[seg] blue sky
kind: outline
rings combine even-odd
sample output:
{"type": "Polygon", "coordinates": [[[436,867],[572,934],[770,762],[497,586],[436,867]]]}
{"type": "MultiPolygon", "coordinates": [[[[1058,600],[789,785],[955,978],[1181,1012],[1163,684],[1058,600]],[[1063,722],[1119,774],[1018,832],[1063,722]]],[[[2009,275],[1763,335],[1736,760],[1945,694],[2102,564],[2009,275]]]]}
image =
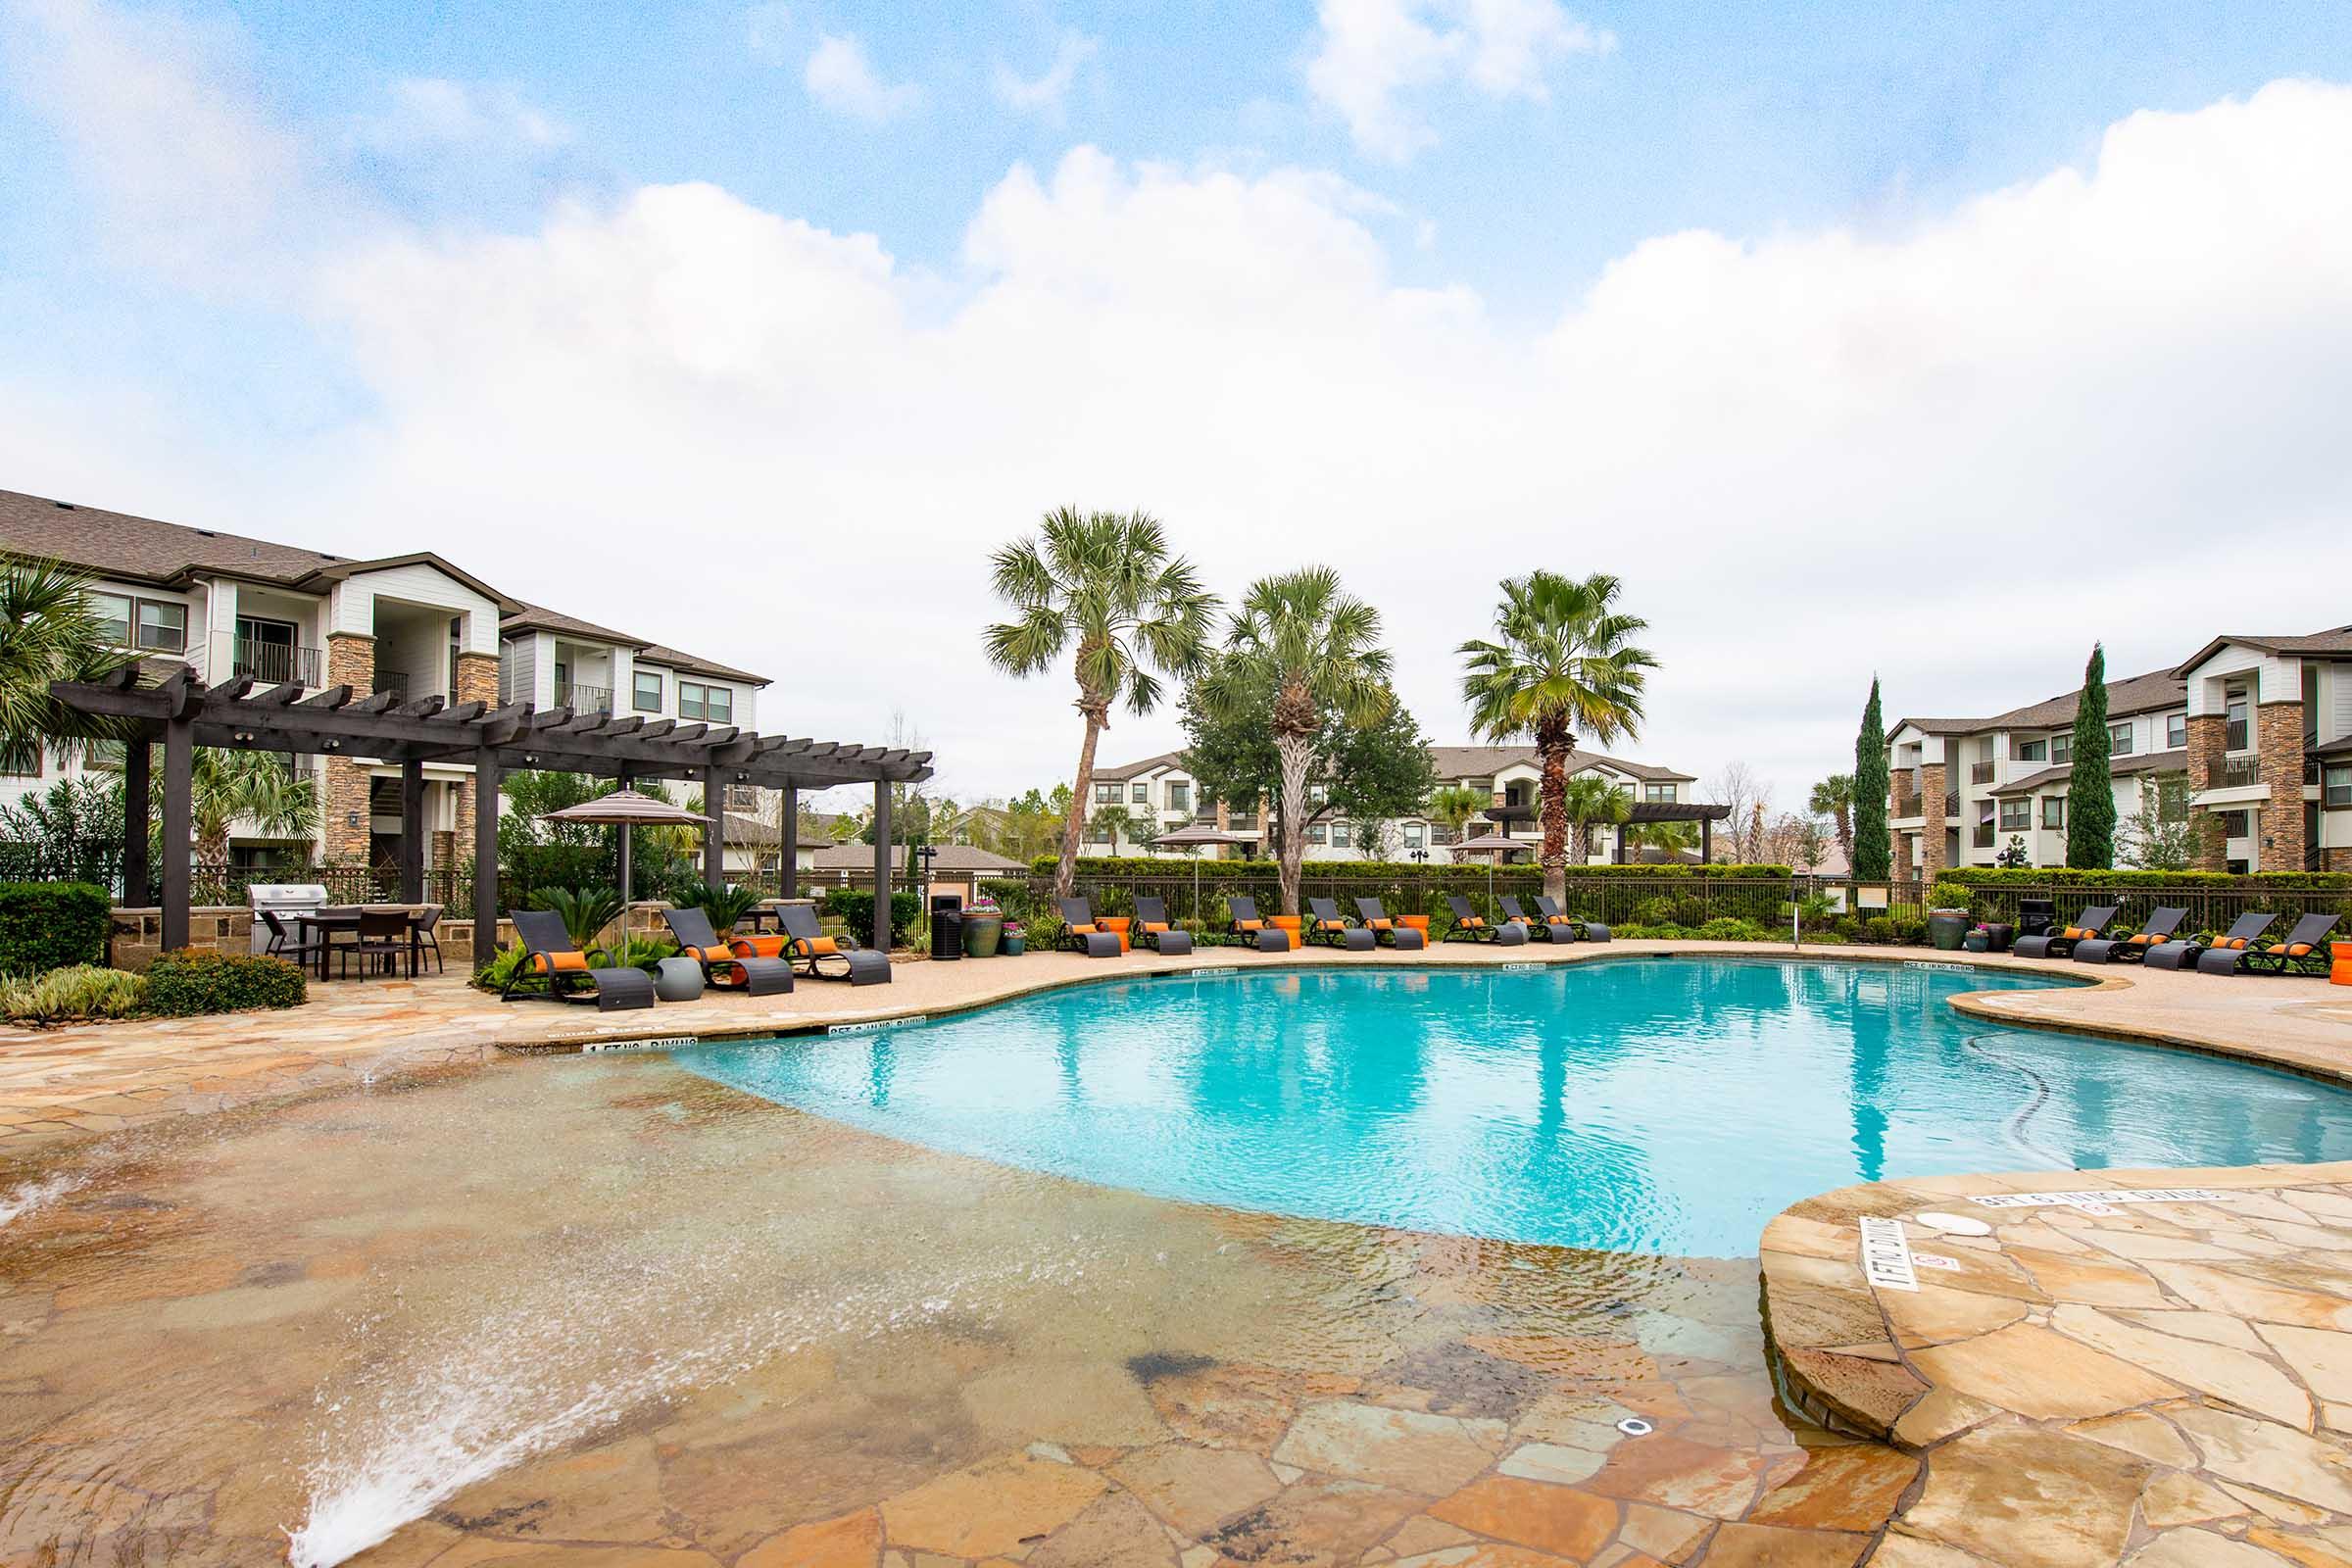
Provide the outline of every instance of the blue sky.
{"type": "MultiPolygon", "coordinates": [[[[2344,384],[2324,279],[2297,295],[2250,275],[2342,207],[2338,191],[2296,192],[2282,171],[2330,147],[2340,104],[2265,84],[2352,80],[2352,8],[2337,4],[1566,5],[1548,0],[1332,0],[1316,5],[879,4],[154,6],[87,0],[0,0],[0,484],[364,549],[352,532],[383,514],[480,551],[486,514],[519,529],[628,530],[679,476],[720,528],[782,505],[809,538],[895,529],[939,612],[971,620],[984,549],[1060,500],[1187,510],[1230,595],[1257,565],[1242,542],[1303,511],[1364,583],[1409,597],[1430,580],[1432,538],[1519,514],[1522,534],[1557,525],[1559,566],[1617,569],[1660,596],[1686,671],[1718,658],[1737,597],[1707,561],[1803,596],[1801,567],[1758,563],[1759,533],[1818,526],[1805,551],[2039,511],[2062,533],[2119,502],[2151,429],[2180,419],[2169,489],[2113,524],[2145,528],[2150,505],[2208,528],[2218,498],[2286,531],[2339,495],[2287,419],[2218,434],[2218,361],[2290,411],[2344,384]],[[2105,320],[2095,270],[2120,250],[2161,284],[2142,318],[2105,320]],[[844,385],[872,375],[858,440],[800,443],[844,385]],[[1066,390],[1077,376],[1139,412],[1082,436],[1066,390]],[[2278,177],[2255,220],[2210,168],[2219,157],[2278,177]],[[1347,491],[1404,447],[1428,493],[1347,491]],[[1680,526],[1672,551],[1592,545],[1630,518],[1680,526]],[[2203,259],[2199,223],[2254,224],[2237,264],[2203,259]],[[2231,318],[2241,288],[2272,315],[2217,343],[2181,323],[2231,318]],[[2044,294],[2055,325],[2011,339],[2010,310],[2044,294]],[[2071,401],[2021,414],[2053,372],[2073,377],[2071,401]],[[1286,393],[1254,417],[1235,367],[1286,393]],[[735,321],[769,361],[724,366],[735,321]],[[1579,443],[1630,406],[1658,421],[1579,443]],[[2177,232],[2147,185],[2183,190],[2177,232]],[[813,395],[791,379],[798,361],[827,371],[813,395]]],[[[1705,773],[1731,749],[1793,787],[1850,734],[1849,669],[1807,652],[1834,692],[1766,726],[1693,680],[1640,747],[1705,773]]],[[[926,701],[911,654],[855,710],[820,688],[790,697],[863,732],[884,707],[965,748],[972,792],[1019,788],[1054,730],[1043,692],[1008,725],[926,701]]],[[[1452,602],[1394,607],[1409,696],[1434,735],[1458,738],[1443,660],[1485,613],[1495,565],[1441,547],[1452,602]]],[[[1899,709],[2003,708],[2046,694],[2073,627],[2030,632],[1968,691],[1933,660],[1890,650],[1899,709]]],[[[574,607],[764,669],[789,656],[756,625],[687,625],[627,602],[574,607]]],[[[2145,607],[2172,584],[2112,564],[2119,667],[2169,659],[2179,628],[2145,607]]],[[[2352,619],[2291,590],[2255,619],[2352,619]]],[[[610,592],[560,567],[533,597],[610,592]]]]}

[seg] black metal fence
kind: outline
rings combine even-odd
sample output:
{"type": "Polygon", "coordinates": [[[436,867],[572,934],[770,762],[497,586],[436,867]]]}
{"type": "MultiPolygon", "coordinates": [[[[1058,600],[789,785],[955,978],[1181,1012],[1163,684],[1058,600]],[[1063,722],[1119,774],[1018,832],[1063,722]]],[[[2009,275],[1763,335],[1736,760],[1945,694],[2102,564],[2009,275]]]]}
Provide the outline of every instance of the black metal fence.
{"type": "Polygon", "coordinates": [[[123,845],[121,840],[88,839],[60,844],[0,840],[0,882],[72,882],[92,884],[106,888],[112,897],[121,898],[123,845]]]}
{"type": "Polygon", "coordinates": [[[1979,919],[2016,922],[2021,900],[2051,901],[2059,921],[2071,922],[2085,909],[2113,905],[2121,907],[2120,921],[2136,929],[2157,907],[2174,906],[2187,910],[2180,929],[2185,933],[2224,931],[2245,913],[2260,911],[2278,915],[2282,924],[2310,912],[2341,915],[2343,930],[2352,931],[2352,888],[2324,886],[2307,888],[2246,882],[2184,882],[2177,884],[2098,885],[2053,877],[2044,882],[1970,888],[1972,909],[1979,919]]]}

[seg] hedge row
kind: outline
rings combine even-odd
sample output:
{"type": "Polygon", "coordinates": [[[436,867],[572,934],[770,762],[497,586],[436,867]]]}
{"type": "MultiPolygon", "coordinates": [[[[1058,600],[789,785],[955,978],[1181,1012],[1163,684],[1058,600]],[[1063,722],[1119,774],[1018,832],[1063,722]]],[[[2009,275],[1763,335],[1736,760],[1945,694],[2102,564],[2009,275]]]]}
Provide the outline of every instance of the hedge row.
{"type": "Polygon", "coordinates": [[[258,955],[183,950],[160,955],[146,972],[146,1011],[160,1016],[189,1016],[261,1008],[282,1008],[300,1005],[307,996],[304,969],[283,958],[258,955]]]}
{"type": "Polygon", "coordinates": [[[2216,891],[2271,889],[2352,890],[2352,873],[2284,871],[2239,874],[2194,870],[2079,869],[2060,867],[2023,868],[1971,867],[1942,869],[1936,880],[1985,889],[2026,889],[2058,886],[2069,888],[2115,887],[2200,887],[2216,891]]]}
{"type": "Polygon", "coordinates": [[[0,975],[32,975],[76,965],[102,963],[106,956],[111,926],[111,905],[107,891],[94,885],[72,883],[0,883],[0,975]]]}
{"type": "MultiPolygon", "coordinates": [[[[1565,874],[1571,879],[1708,877],[1722,879],[1787,879],[1794,873],[1788,865],[1720,863],[1701,866],[1684,864],[1569,866],[1565,874]]],[[[1489,871],[1483,864],[1417,863],[1408,861],[1356,861],[1309,860],[1302,869],[1306,877],[1320,879],[1475,878],[1483,883],[1489,871]]],[[[1085,877],[1164,877],[1189,874],[1196,861],[1178,858],[1144,857],[1087,858],[1078,859],[1075,874],[1085,877]]],[[[1277,878],[1280,864],[1272,859],[1222,859],[1198,862],[1203,876],[1235,878],[1277,878]]],[[[1042,856],[1031,862],[1034,873],[1052,875],[1058,869],[1057,857],[1042,856]]],[[[1501,866],[1500,874],[1539,875],[1542,867],[1531,865],[1501,866]]]]}

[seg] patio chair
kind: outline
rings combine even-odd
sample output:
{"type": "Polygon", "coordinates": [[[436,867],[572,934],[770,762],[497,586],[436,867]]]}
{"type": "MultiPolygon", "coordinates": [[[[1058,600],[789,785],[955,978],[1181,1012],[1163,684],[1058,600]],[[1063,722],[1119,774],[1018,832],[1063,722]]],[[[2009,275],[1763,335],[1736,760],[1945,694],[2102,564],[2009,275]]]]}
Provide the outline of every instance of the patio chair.
{"type": "Polygon", "coordinates": [[[1083,898],[1064,898],[1056,901],[1064,927],[1060,946],[1069,951],[1080,952],[1091,957],[1119,957],[1125,950],[1118,933],[1098,923],[1092,911],[1090,902],[1083,898]]]}
{"type": "Polygon", "coordinates": [[[1465,898],[1446,894],[1446,899],[1453,923],[1442,941],[1491,942],[1499,945],[1523,945],[1528,939],[1527,927],[1511,922],[1497,927],[1474,911],[1465,898]]]}
{"type": "Polygon", "coordinates": [[[1388,916],[1381,899],[1359,897],[1355,901],[1360,927],[1373,933],[1376,942],[1383,942],[1401,951],[1423,951],[1426,947],[1426,931],[1388,916]]]}
{"type": "Polygon", "coordinates": [[[698,906],[666,909],[663,916],[683,955],[700,963],[706,980],[713,988],[736,991],[752,997],[790,993],[794,987],[791,961],[779,955],[763,956],[758,954],[750,937],[731,947],[717,936],[706,911],[698,906]]]}
{"type": "Polygon", "coordinates": [[[397,959],[408,957],[411,978],[415,977],[417,956],[411,939],[411,919],[405,911],[361,910],[353,942],[337,945],[333,950],[339,960],[339,978],[348,978],[353,957],[363,958],[363,974],[370,970],[387,974],[395,972],[397,959]]]}
{"type": "Polygon", "coordinates": [[[501,1002],[543,995],[515,990],[523,979],[542,976],[547,982],[546,999],[594,1005],[605,1011],[652,1007],[656,1000],[653,977],[634,967],[595,967],[572,941],[560,914],[552,910],[510,910],[508,916],[529,956],[529,961],[517,967],[501,992],[501,1002]]]}
{"type": "Polygon", "coordinates": [[[1273,926],[1259,915],[1252,896],[1235,895],[1229,898],[1229,934],[1250,937],[1261,953],[1290,952],[1294,944],[1288,933],[1273,926]]]}
{"type": "Polygon", "coordinates": [[[444,913],[443,906],[434,905],[426,906],[411,927],[411,945],[418,951],[417,966],[421,969],[421,955],[430,953],[436,973],[445,973],[445,965],[437,938],[437,927],[444,913]]]}
{"type": "Polygon", "coordinates": [[[272,909],[262,908],[256,911],[269,934],[265,950],[267,956],[281,957],[307,969],[316,958],[323,979],[323,957],[328,946],[323,933],[306,941],[288,932],[279,914],[272,909]]]}
{"type": "Polygon", "coordinates": [[[1194,952],[1190,933],[1174,928],[1166,913],[1163,898],[1140,895],[1135,899],[1137,931],[1136,941],[1165,956],[1183,956],[1194,952]]]}
{"type": "Polygon", "coordinates": [[[2077,962],[2140,962],[2158,946],[2171,942],[2187,912],[2183,907],[2160,906],[2152,912],[2148,920],[2136,934],[2123,939],[2094,939],[2078,942],[2073,955],[2077,962]]]}
{"type": "Polygon", "coordinates": [[[2068,925],[2057,932],[2022,937],[2016,940],[2011,951],[2014,956],[2030,958],[2068,957],[2080,942],[2105,938],[2119,915],[2120,906],[2090,906],[2080,913],[2075,924],[2068,925]]]}
{"type": "Polygon", "coordinates": [[[2148,953],[2142,962],[2148,968],[2177,970],[2193,969],[2208,951],[2242,951],[2252,946],[2278,917],[2272,911],[2250,911],[2240,915],[2228,932],[2210,942],[2201,942],[2194,939],[2165,944],[2148,953]]]}
{"type": "Polygon", "coordinates": [[[1572,931],[1557,931],[1538,916],[1529,913],[1516,896],[1504,895],[1498,901],[1500,911],[1506,922],[1519,925],[1527,931],[1529,940],[1546,942],[1575,940],[1572,931]]]}
{"type": "Polygon", "coordinates": [[[1327,898],[1309,898],[1307,902],[1310,918],[1304,940],[1351,952],[1370,952],[1376,945],[1376,935],[1371,931],[1352,923],[1341,914],[1334,900],[1327,898]]]}
{"type": "Polygon", "coordinates": [[[891,983],[894,974],[886,953],[859,947],[848,938],[838,939],[825,935],[812,905],[787,904],[777,909],[782,932],[737,939],[733,951],[762,957],[782,956],[798,965],[799,973],[813,979],[846,981],[854,986],[891,983]]]}
{"type": "Polygon", "coordinates": [[[1547,896],[1536,896],[1535,903],[1547,924],[1557,927],[1563,925],[1574,932],[1577,940],[1594,943],[1605,943],[1613,940],[1610,928],[1605,923],[1581,919],[1563,912],[1555,901],[1547,896]]]}
{"type": "Polygon", "coordinates": [[[2199,972],[2219,974],[2328,975],[2328,966],[2325,941],[2340,917],[2334,914],[2308,913],[2301,916],[2283,939],[2276,943],[2254,944],[2243,949],[2225,951],[2217,947],[2198,959],[2199,972]]]}

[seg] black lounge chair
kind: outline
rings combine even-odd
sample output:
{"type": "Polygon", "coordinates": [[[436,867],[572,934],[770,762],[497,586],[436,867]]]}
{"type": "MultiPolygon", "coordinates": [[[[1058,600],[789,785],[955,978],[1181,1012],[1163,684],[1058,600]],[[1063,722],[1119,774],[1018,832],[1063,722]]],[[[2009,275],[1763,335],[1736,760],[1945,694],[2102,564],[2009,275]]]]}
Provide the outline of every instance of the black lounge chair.
{"type": "Polygon", "coordinates": [[[1059,946],[1070,951],[1081,952],[1092,957],[1119,957],[1125,950],[1117,933],[1098,925],[1088,900],[1082,898],[1065,898],[1056,901],[1065,929],[1059,946]]]}
{"type": "Polygon", "coordinates": [[[2305,913],[2282,940],[2227,952],[2217,947],[2198,959],[2199,972],[2222,974],[2326,975],[2329,970],[2326,940],[2340,917],[2325,913],[2305,913]]]}
{"type": "Polygon", "coordinates": [[[1529,913],[1516,896],[1504,895],[1497,902],[1506,922],[1518,925],[1525,929],[1530,941],[1551,942],[1574,942],[1575,936],[1573,929],[1553,926],[1538,915],[1529,913]]]}
{"type": "Polygon", "coordinates": [[[2065,957],[2071,956],[2079,942],[2105,938],[2117,919],[2121,906],[2108,906],[2085,908],[2078,917],[2077,923],[2066,926],[2057,932],[2018,938],[2012,947],[2012,956],[2029,958],[2065,957]]]}
{"type": "Polygon", "coordinates": [[[1496,927],[1472,909],[1466,899],[1455,895],[1446,895],[1446,901],[1454,922],[1443,940],[1455,941],[1493,942],[1498,945],[1523,945],[1528,939],[1526,926],[1508,923],[1496,927]]]}
{"type": "Polygon", "coordinates": [[[752,937],[738,943],[760,956],[782,956],[798,964],[798,972],[809,978],[848,982],[854,986],[891,983],[893,976],[887,954],[875,950],[860,948],[846,939],[837,940],[824,934],[812,906],[792,904],[779,906],[778,915],[783,929],[780,935],[752,937]]]}
{"type": "Polygon", "coordinates": [[[1327,898],[1311,898],[1307,900],[1310,917],[1303,940],[1354,952],[1372,951],[1376,945],[1376,936],[1371,930],[1351,923],[1341,914],[1334,900],[1327,898]]]}
{"type": "Polygon", "coordinates": [[[1266,953],[1286,953],[1292,950],[1290,933],[1271,925],[1260,916],[1251,896],[1234,895],[1229,900],[1229,934],[1250,937],[1258,951],[1266,953]]]}
{"type": "Polygon", "coordinates": [[[704,908],[682,907],[664,911],[664,918],[683,955],[701,964],[707,982],[714,988],[756,996],[789,993],[794,989],[791,961],[781,956],[760,956],[750,939],[732,946],[719,940],[704,908]]]}
{"type": "Polygon", "coordinates": [[[1152,948],[1163,956],[1183,956],[1194,952],[1191,934],[1176,928],[1168,918],[1162,898],[1139,895],[1136,899],[1136,943],[1152,948]]]}
{"type": "Polygon", "coordinates": [[[656,998],[653,977],[635,967],[595,967],[572,941],[560,914],[552,910],[509,910],[509,918],[531,959],[516,967],[501,991],[501,1002],[543,995],[515,989],[522,980],[539,976],[547,981],[546,999],[593,1005],[604,1011],[653,1007],[656,998]]]}
{"type": "Polygon", "coordinates": [[[2170,942],[2186,915],[2184,907],[2161,906],[2152,912],[2147,922],[2132,936],[2121,939],[2095,939],[2081,941],[2076,945],[2073,956],[2077,962],[2124,962],[2141,961],[2159,946],[2170,942]]]}
{"type": "Polygon", "coordinates": [[[2149,953],[2143,960],[2145,967],[2175,970],[2194,969],[2208,951],[2240,951],[2250,948],[2277,919],[2272,911],[2250,911],[2240,915],[2228,932],[2210,942],[2191,940],[2164,944],[2149,953]]]}
{"type": "Polygon", "coordinates": [[[1584,920],[1564,913],[1549,896],[1537,896],[1535,903],[1547,923],[1553,926],[1564,925],[1575,933],[1576,939],[1588,942],[1604,943],[1612,940],[1611,930],[1606,924],[1595,921],[1584,920]]]}
{"type": "Polygon", "coordinates": [[[1387,915],[1381,899],[1359,897],[1355,901],[1360,927],[1373,933],[1376,942],[1385,941],[1391,946],[1401,951],[1423,951],[1426,947],[1426,933],[1419,928],[1405,925],[1387,915]]]}

